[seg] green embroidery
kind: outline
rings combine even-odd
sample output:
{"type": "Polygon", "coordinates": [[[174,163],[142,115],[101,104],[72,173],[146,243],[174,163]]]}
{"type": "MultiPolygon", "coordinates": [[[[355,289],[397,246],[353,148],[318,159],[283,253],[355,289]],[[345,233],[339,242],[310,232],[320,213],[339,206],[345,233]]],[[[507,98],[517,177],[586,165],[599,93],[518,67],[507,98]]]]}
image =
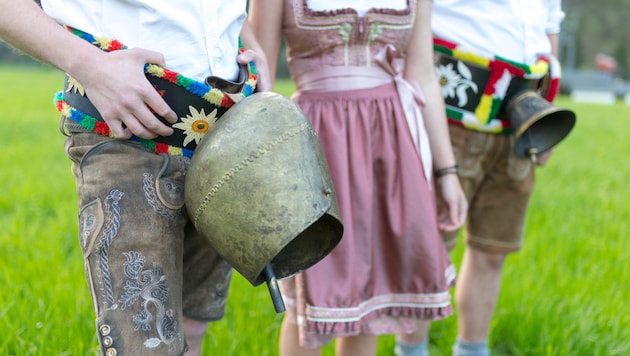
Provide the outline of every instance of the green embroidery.
{"type": "Polygon", "coordinates": [[[350,23],[346,22],[345,22],[341,24],[340,25],[339,30],[339,34],[342,39],[346,42],[348,42],[350,37],[350,34],[352,30],[352,26],[350,23]]]}
{"type": "Polygon", "coordinates": [[[370,26],[368,38],[371,42],[372,41],[382,34],[383,32],[382,24],[377,22],[375,22],[370,26]]]}

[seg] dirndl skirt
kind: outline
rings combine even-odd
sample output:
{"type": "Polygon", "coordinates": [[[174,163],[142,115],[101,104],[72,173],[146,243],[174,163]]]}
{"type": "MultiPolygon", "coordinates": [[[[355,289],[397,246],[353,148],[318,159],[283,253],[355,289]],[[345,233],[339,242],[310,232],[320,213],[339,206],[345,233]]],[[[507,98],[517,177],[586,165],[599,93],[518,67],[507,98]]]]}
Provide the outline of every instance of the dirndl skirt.
{"type": "Polygon", "coordinates": [[[326,258],[298,275],[279,281],[287,309],[286,317],[299,325],[300,346],[310,348],[321,347],[334,338],[362,334],[392,334],[413,332],[418,319],[441,319],[452,314],[450,290],[455,281],[455,272],[442,241],[438,228],[434,188],[426,180],[420,159],[410,135],[395,84],[391,83],[372,88],[347,91],[325,92],[297,92],[292,98],[297,102],[311,122],[321,141],[338,199],[344,232],[340,243],[326,258]]]}

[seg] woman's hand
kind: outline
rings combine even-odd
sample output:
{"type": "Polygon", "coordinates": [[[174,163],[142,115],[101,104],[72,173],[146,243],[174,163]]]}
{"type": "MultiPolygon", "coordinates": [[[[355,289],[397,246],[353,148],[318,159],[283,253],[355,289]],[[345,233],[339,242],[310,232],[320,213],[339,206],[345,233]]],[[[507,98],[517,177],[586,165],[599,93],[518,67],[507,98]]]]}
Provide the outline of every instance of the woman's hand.
{"type": "Polygon", "coordinates": [[[536,159],[535,161],[536,165],[541,166],[547,165],[546,164],[550,158],[553,152],[553,148],[550,149],[540,154],[536,155],[536,159]]]}
{"type": "Polygon", "coordinates": [[[237,62],[243,64],[247,64],[251,62],[254,62],[258,77],[256,85],[256,90],[260,92],[271,91],[272,87],[270,76],[266,59],[261,52],[248,49],[238,55],[237,62]]]}
{"type": "Polygon", "coordinates": [[[436,188],[441,199],[440,209],[438,213],[438,226],[441,230],[448,231],[456,230],[464,224],[468,207],[468,203],[462,188],[461,187],[458,176],[455,174],[447,174],[436,179],[436,188]]]}

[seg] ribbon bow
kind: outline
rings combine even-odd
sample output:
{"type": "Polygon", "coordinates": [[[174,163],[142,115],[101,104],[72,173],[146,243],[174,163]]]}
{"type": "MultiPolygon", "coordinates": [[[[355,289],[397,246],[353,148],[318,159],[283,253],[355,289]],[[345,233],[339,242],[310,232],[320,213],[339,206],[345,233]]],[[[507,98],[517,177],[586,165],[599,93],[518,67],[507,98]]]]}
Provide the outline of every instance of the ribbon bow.
{"type": "Polygon", "coordinates": [[[424,119],[420,109],[425,106],[425,98],[421,88],[417,82],[405,80],[402,75],[404,67],[404,60],[397,56],[397,52],[394,46],[390,44],[384,47],[375,57],[377,63],[394,78],[402,106],[405,113],[406,122],[417,152],[421,160],[424,172],[427,182],[431,182],[432,170],[432,158],[428,135],[424,123],[424,119]]]}

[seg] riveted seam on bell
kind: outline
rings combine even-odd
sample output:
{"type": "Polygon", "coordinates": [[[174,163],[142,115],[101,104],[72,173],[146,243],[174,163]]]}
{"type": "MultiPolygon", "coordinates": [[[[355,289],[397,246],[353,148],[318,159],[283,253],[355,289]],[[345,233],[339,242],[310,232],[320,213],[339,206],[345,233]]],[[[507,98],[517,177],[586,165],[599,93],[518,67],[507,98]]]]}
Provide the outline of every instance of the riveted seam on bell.
{"type": "Polygon", "coordinates": [[[193,223],[197,224],[199,218],[212,198],[218,193],[219,189],[236,175],[236,174],[250,163],[268,153],[276,146],[284,142],[308,129],[311,126],[307,124],[303,124],[290,131],[285,133],[279,137],[275,138],[247,156],[233,167],[220,178],[218,180],[204,197],[199,207],[195,211],[193,218],[193,223]]]}

